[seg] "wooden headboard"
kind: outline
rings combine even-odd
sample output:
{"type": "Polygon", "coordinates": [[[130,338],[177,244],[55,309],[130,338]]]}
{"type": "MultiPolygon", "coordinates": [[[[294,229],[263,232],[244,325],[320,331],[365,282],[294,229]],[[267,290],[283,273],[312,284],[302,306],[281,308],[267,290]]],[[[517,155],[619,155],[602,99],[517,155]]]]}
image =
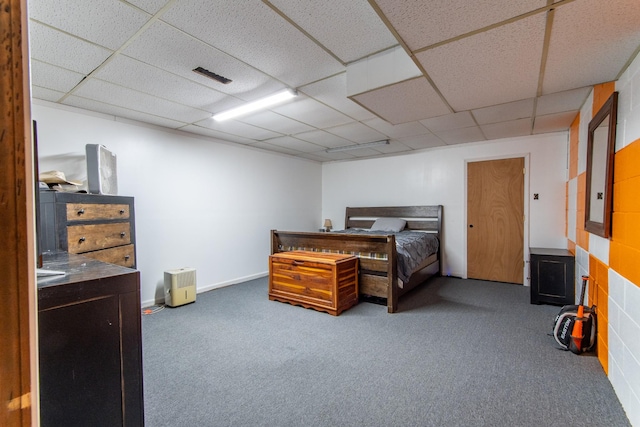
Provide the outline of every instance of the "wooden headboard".
{"type": "Polygon", "coordinates": [[[401,218],[407,221],[406,229],[437,233],[439,237],[442,233],[442,205],[435,205],[431,206],[404,206],[382,207],[346,207],[345,228],[370,228],[377,218],[383,217],[394,218],[401,218]]]}

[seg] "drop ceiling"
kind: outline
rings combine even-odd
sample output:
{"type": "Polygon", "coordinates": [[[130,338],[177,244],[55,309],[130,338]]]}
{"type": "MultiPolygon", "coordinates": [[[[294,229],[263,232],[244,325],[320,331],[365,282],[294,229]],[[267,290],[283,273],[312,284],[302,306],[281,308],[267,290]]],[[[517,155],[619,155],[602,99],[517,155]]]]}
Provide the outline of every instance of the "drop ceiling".
{"type": "Polygon", "coordinates": [[[594,84],[617,80],[640,49],[640,2],[636,0],[434,0],[430,1],[364,0],[223,0],[90,0],[28,0],[32,98],[178,130],[228,142],[296,156],[320,162],[392,155],[442,146],[568,130],[594,84]],[[292,101],[226,122],[213,122],[211,115],[284,89],[293,87],[300,95],[292,101]],[[388,145],[327,153],[328,148],[355,145],[388,138],[388,145]],[[224,84],[192,71],[199,66],[233,81],[224,84]],[[404,63],[410,64],[410,78],[399,70],[404,63]]]}

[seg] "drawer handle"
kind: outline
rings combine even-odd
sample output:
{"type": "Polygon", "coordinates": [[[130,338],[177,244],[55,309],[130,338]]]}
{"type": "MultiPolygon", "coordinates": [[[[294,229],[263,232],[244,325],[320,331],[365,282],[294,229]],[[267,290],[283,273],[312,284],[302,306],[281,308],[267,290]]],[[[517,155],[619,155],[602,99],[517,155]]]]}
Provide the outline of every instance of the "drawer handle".
{"type": "Polygon", "coordinates": [[[128,254],[124,256],[124,258],[127,262],[130,258],[130,254],[129,256],[128,254]]]}
{"type": "Polygon", "coordinates": [[[294,260],[293,261],[293,265],[304,265],[304,261],[294,260]]]}
{"type": "Polygon", "coordinates": [[[126,213],[125,212],[125,210],[124,209],[120,209],[119,213],[122,214],[126,213]]]}
{"type": "Polygon", "coordinates": [[[79,239],[79,243],[82,243],[86,241],[86,239],[84,236],[79,239]]]}
{"type": "Polygon", "coordinates": [[[124,231],[120,233],[120,237],[123,238],[127,235],[126,234],[124,231]]]}
{"type": "Polygon", "coordinates": [[[77,213],[79,216],[85,213],[85,212],[84,208],[80,208],[82,209],[79,209],[77,213]]]}

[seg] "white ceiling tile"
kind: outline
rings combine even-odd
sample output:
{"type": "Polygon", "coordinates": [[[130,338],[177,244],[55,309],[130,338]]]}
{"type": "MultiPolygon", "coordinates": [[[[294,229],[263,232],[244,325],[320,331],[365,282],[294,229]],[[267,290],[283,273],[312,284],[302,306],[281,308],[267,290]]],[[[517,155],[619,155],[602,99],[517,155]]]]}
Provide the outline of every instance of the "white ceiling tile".
{"type": "Polygon", "coordinates": [[[132,7],[125,2],[105,0],[82,1],[72,0],[58,0],[54,1],[29,1],[29,14],[30,18],[62,30],[72,35],[110,49],[117,50],[143,26],[152,17],[138,8],[132,7]]]}
{"type": "Polygon", "coordinates": [[[531,98],[536,96],[545,25],[544,15],[536,15],[495,29],[469,37],[417,54],[417,58],[454,110],[463,111],[493,105],[506,103],[515,100],[531,98]]]}
{"type": "Polygon", "coordinates": [[[370,142],[383,139],[387,139],[385,135],[361,123],[355,122],[353,123],[326,129],[328,132],[346,139],[354,143],[361,143],[370,142]]]}
{"type": "Polygon", "coordinates": [[[258,142],[250,146],[252,147],[259,148],[259,149],[278,152],[279,153],[287,154],[297,156],[300,152],[300,151],[284,147],[266,142],[258,142]]]}
{"type": "Polygon", "coordinates": [[[442,115],[450,112],[450,110],[425,78],[416,78],[354,96],[353,99],[380,117],[393,124],[399,124],[442,115]]]}
{"type": "Polygon", "coordinates": [[[325,151],[319,151],[312,153],[302,153],[301,157],[309,158],[314,160],[323,161],[332,161],[347,160],[354,159],[354,156],[347,151],[343,152],[334,152],[328,153],[325,151]]]}
{"type": "Polygon", "coordinates": [[[257,141],[282,136],[281,134],[268,130],[260,128],[235,120],[229,120],[220,122],[216,121],[211,118],[208,118],[197,123],[199,126],[208,128],[225,133],[238,136],[243,138],[252,139],[257,141]]]}
{"type": "Polygon", "coordinates": [[[374,129],[391,138],[396,138],[420,135],[430,133],[428,129],[419,122],[413,122],[396,125],[393,125],[379,118],[374,118],[374,119],[362,121],[362,123],[374,129]]]}
{"type": "Polygon", "coordinates": [[[344,64],[364,57],[373,52],[381,51],[397,44],[398,42],[385,25],[372,7],[364,1],[325,0],[321,2],[310,0],[298,1],[282,0],[270,0],[272,4],[340,59],[344,64]],[[367,33],[367,37],[361,36],[367,33]]]}
{"type": "Polygon", "coordinates": [[[359,149],[354,149],[347,152],[352,156],[356,158],[360,158],[373,157],[380,156],[383,154],[382,152],[372,148],[363,148],[359,149]]]}
{"type": "Polygon", "coordinates": [[[239,118],[237,119],[239,121],[259,127],[267,128],[286,135],[289,135],[303,132],[313,130],[314,128],[305,124],[270,111],[264,111],[239,118]]]}
{"type": "Polygon", "coordinates": [[[124,55],[117,55],[93,75],[103,80],[146,93],[161,98],[213,112],[215,103],[224,99],[227,95],[203,85],[139,61],[124,55]]]}
{"type": "Polygon", "coordinates": [[[174,0],[128,0],[128,2],[151,14],[157,13],[164,5],[173,1],[174,0]]]}
{"type": "Polygon", "coordinates": [[[481,125],[515,120],[525,118],[530,118],[533,116],[534,102],[534,98],[522,100],[473,110],[472,112],[477,122],[481,125]]]}
{"type": "Polygon", "coordinates": [[[579,111],[573,111],[571,112],[567,112],[552,114],[541,116],[537,116],[534,123],[533,134],[546,133],[560,131],[568,131],[572,123],[575,119],[579,111]]]}
{"type": "Polygon", "coordinates": [[[423,120],[420,120],[420,123],[432,132],[436,132],[449,130],[459,128],[464,128],[477,125],[468,111],[463,112],[448,114],[423,120]]]}
{"type": "Polygon", "coordinates": [[[568,3],[556,9],[543,85],[543,93],[548,94],[574,88],[583,87],[615,80],[624,65],[637,50],[640,43],[640,3],[636,0],[620,0],[604,2],[600,0],[582,0],[568,3]]]}
{"type": "Polygon", "coordinates": [[[64,93],[46,88],[41,87],[32,85],[31,90],[31,98],[38,100],[43,100],[47,101],[56,102],[60,99],[65,95],[64,93]]]}
{"type": "Polygon", "coordinates": [[[330,133],[323,130],[316,130],[307,132],[300,133],[295,135],[296,138],[322,146],[327,148],[344,146],[352,144],[353,142],[340,137],[336,135],[330,133]]]}
{"type": "Polygon", "coordinates": [[[161,18],[166,22],[220,49],[254,67],[262,70],[274,78],[294,88],[326,77],[344,70],[342,65],[309,38],[302,36],[299,30],[262,2],[258,0],[249,0],[230,2],[225,2],[221,12],[219,8],[211,6],[210,0],[190,0],[177,3],[161,18]]]}
{"type": "Polygon", "coordinates": [[[396,140],[392,140],[388,143],[390,144],[378,146],[373,148],[374,150],[385,154],[398,153],[412,151],[410,147],[396,140]]]}
{"type": "Polygon", "coordinates": [[[232,94],[243,100],[248,101],[277,92],[285,87],[282,83],[273,80],[266,75],[211,46],[204,43],[162,22],[157,22],[123,51],[126,55],[201,84],[223,93],[232,94]],[[228,84],[223,84],[191,71],[200,66],[233,81],[228,84]]]}
{"type": "Polygon", "coordinates": [[[152,124],[164,127],[175,129],[184,125],[184,122],[182,122],[142,112],[125,109],[118,106],[76,96],[71,96],[65,99],[64,104],[84,109],[101,113],[152,124]]]}
{"type": "Polygon", "coordinates": [[[536,109],[536,115],[543,115],[568,111],[573,111],[580,110],[592,89],[592,87],[586,87],[573,90],[565,91],[542,96],[538,98],[536,109]]]}
{"type": "Polygon", "coordinates": [[[332,160],[327,157],[326,158],[326,153],[322,152],[318,152],[320,153],[301,153],[297,155],[297,157],[306,159],[318,162],[325,162],[330,160],[332,160]]]}
{"type": "Polygon", "coordinates": [[[77,96],[96,100],[107,104],[116,105],[127,105],[129,109],[140,112],[145,112],[156,116],[175,120],[186,123],[189,123],[203,119],[210,116],[208,112],[175,103],[100,80],[96,79],[91,79],[86,81],[73,92],[77,96]]]}
{"type": "Polygon", "coordinates": [[[479,127],[473,126],[475,127],[462,128],[443,131],[433,132],[442,140],[448,145],[472,142],[482,141],[486,139],[482,133],[479,127]]]}
{"type": "Polygon", "coordinates": [[[377,4],[389,20],[400,36],[408,45],[412,51],[468,32],[474,31],[546,5],[546,0],[473,0],[435,0],[431,1],[415,0],[404,1],[390,0],[376,0],[377,4]]]}
{"type": "Polygon", "coordinates": [[[311,98],[303,96],[298,96],[290,102],[271,108],[274,112],[314,127],[321,128],[330,127],[352,122],[353,119],[311,98]]]}
{"type": "Polygon", "coordinates": [[[532,125],[532,118],[524,118],[520,119],[488,124],[480,126],[486,138],[490,140],[513,137],[528,135],[531,133],[532,125]]]}
{"type": "Polygon", "coordinates": [[[180,130],[200,135],[211,137],[225,141],[247,145],[252,144],[256,142],[256,140],[242,137],[218,131],[204,127],[194,124],[196,125],[189,125],[181,127],[180,130]]]}
{"type": "Polygon", "coordinates": [[[347,96],[350,97],[384,87],[423,76],[422,72],[411,57],[407,53],[402,46],[396,46],[381,52],[371,55],[361,60],[348,64],[346,68],[347,82],[347,96]]]}
{"type": "Polygon", "coordinates": [[[313,98],[339,111],[356,120],[367,120],[376,116],[365,109],[352,100],[347,98],[347,78],[346,73],[341,73],[302,87],[301,86],[300,91],[313,98]]]}
{"type": "Polygon", "coordinates": [[[415,136],[411,137],[399,138],[398,141],[403,144],[415,150],[447,145],[443,141],[434,134],[427,134],[425,135],[415,136]]]}
{"type": "Polygon", "coordinates": [[[326,148],[289,136],[285,136],[262,141],[264,142],[286,148],[302,152],[312,153],[324,150],[326,148]]]}
{"type": "Polygon", "coordinates": [[[96,68],[108,58],[112,53],[112,51],[87,42],[33,21],[30,21],[29,28],[29,32],[31,55],[32,58],[73,71],[84,74],[88,74],[96,68]]]}
{"type": "Polygon", "coordinates": [[[38,86],[61,92],[68,92],[80,82],[86,75],[52,65],[36,60],[31,60],[31,81],[32,85],[38,86]]]}
{"type": "Polygon", "coordinates": [[[325,153],[321,152],[319,153],[314,153],[317,155],[321,155],[328,158],[328,159],[335,160],[351,160],[355,158],[355,156],[349,152],[339,152],[325,153]]]}

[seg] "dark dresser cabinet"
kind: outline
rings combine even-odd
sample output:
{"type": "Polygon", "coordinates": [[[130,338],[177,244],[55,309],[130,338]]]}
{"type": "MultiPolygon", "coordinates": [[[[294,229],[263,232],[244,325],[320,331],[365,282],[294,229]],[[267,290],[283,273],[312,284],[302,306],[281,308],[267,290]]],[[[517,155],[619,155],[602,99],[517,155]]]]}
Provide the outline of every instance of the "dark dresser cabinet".
{"type": "Polygon", "coordinates": [[[531,304],[539,304],[543,303],[557,305],[562,305],[575,304],[575,286],[574,282],[575,272],[575,258],[568,250],[564,249],[542,248],[530,248],[531,297],[531,304]]]}
{"type": "Polygon", "coordinates": [[[38,279],[39,376],[40,382],[40,414],[42,426],[142,426],[144,422],[140,294],[138,271],[78,255],[63,253],[48,253],[43,256],[43,269],[65,271],[65,275],[38,279]]]}
{"type": "Polygon", "coordinates": [[[102,261],[132,268],[136,268],[135,249],[134,201],[132,197],[48,191],[40,191],[40,210],[41,224],[39,241],[41,250],[54,252],[62,251],[79,254],[102,261]]]}

